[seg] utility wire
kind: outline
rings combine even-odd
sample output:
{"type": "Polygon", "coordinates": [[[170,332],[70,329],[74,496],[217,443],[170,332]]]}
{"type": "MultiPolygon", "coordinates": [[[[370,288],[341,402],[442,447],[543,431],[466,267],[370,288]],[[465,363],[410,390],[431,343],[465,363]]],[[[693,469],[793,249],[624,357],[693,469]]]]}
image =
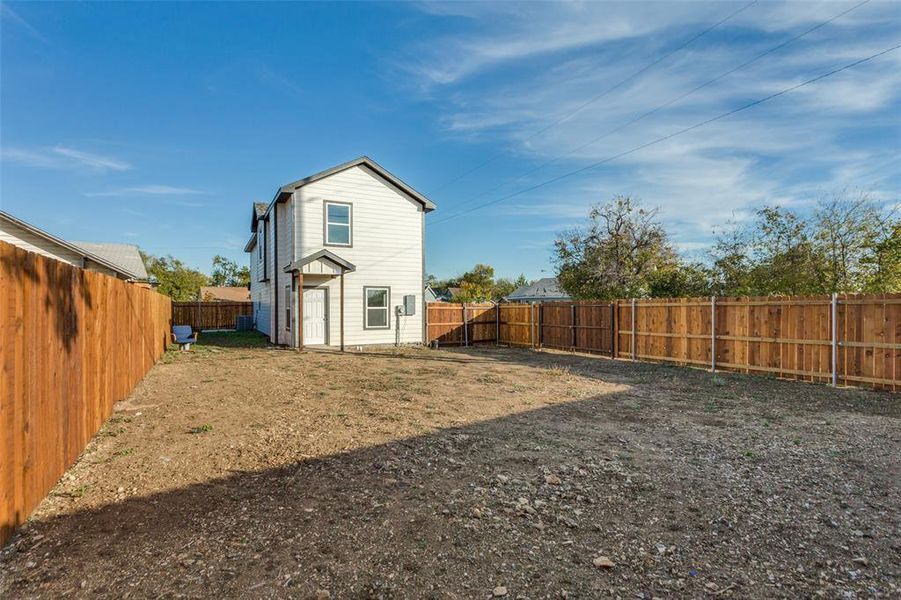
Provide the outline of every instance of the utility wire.
{"type": "MultiPolygon", "coordinates": [[[[558,125],[568,120],[584,109],[632,80],[674,54],[685,48],[695,41],[759,2],[759,0],[754,0],[738,9],[711,26],[703,30],[676,48],[658,58],[614,85],[591,98],[569,112],[559,117],[554,121],[525,138],[521,143],[525,143],[558,125]]],[[[504,154],[500,152],[491,156],[486,160],[464,172],[431,191],[431,194],[437,193],[458,181],[490,164],[504,154]]]]}
{"type": "Polygon", "coordinates": [[[613,129],[609,130],[562,155],[558,155],[521,174],[515,178],[506,180],[488,190],[481,192],[461,203],[455,208],[459,208],[496,191],[510,184],[515,183],[560,160],[578,152],[615,133],[619,132],[633,124],[646,118],[680,101],[738,71],[814,32],[870,2],[872,0],[863,0],[862,2],[803,32],[773,47],[758,54],[749,60],[707,81],[684,93],[669,100],[613,129]]]}
{"type": "Polygon", "coordinates": [[[901,48],[901,43],[864,58],[863,58],[767,96],[751,102],[708,119],[630,149],[529,187],[487,202],[465,211],[434,222],[433,224],[439,224],[537,189],[590,170],[602,165],[689,132],[769,101],[870,61],[901,48]]]}

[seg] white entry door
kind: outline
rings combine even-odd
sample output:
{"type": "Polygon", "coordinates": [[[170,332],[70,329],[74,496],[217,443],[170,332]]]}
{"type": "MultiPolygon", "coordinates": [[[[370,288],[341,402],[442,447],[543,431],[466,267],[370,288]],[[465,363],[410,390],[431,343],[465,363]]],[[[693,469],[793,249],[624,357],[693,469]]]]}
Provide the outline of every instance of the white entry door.
{"type": "Polygon", "coordinates": [[[303,340],[305,345],[326,344],[326,330],[327,326],[326,317],[326,289],[305,289],[303,292],[303,340]]]}

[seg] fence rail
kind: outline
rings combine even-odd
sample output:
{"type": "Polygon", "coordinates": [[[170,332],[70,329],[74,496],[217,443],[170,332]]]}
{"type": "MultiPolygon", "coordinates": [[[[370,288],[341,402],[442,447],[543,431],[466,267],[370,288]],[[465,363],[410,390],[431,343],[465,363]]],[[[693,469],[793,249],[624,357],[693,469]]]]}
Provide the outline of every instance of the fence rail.
{"type": "Polygon", "coordinates": [[[620,300],[610,303],[586,302],[561,302],[534,304],[477,304],[430,303],[428,307],[428,341],[437,340],[440,345],[467,345],[487,342],[526,347],[544,347],[601,354],[615,358],[667,362],[726,371],[768,374],[785,378],[897,390],[901,387],[901,294],[773,297],[665,298],[641,300],[620,300]]]}
{"type": "Polygon", "coordinates": [[[151,290],[26,251],[0,241],[0,427],[0,545],[4,542],[57,482],[112,411],[113,404],[124,398],[162,355],[168,342],[171,307],[169,299],[151,290]]]}
{"type": "Polygon", "coordinates": [[[173,324],[180,325],[189,325],[195,330],[235,329],[238,316],[253,316],[253,302],[206,301],[208,302],[172,302],[172,316],[173,324]]]}

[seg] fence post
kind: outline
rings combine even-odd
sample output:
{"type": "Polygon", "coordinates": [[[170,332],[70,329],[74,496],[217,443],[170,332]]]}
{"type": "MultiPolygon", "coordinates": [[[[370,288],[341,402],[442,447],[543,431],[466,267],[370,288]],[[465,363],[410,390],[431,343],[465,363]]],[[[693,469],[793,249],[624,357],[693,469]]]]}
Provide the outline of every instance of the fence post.
{"type": "Polygon", "coordinates": [[[576,306],[574,302],[571,306],[571,341],[572,351],[575,352],[577,339],[576,326],[576,306]]]}
{"type": "Polygon", "coordinates": [[[837,294],[832,292],[831,301],[831,386],[837,386],[837,348],[838,344],[837,327],[837,294]]]}
{"type": "Polygon", "coordinates": [[[636,354],[637,356],[636,347],[637,338],[636,325],[637,322],[636,317],[636,300],[633,298],[631,301],[631,348],[632,360],[636,360],[636,354]]]}
{"type": "Polygon", "coordinates": [[[619,344],[619,301],[615,300],[611,305],[613,312],[613,320],[611,325],[613,340],[611,348],[612,357],[614,360],[618,358],[619,344]]]}
{"type": "Polygon", "coordinates": [[[469,343],[468,334],[468,325],[467,310],[465,302],[461,303],[463,315],[464,333],[464,346],[468,347],[469,343]]]}
{"type": "Polygon", "coordinates": [[[711,371],[716,372],[716,297],[712,295],[710,299],[711,303],[711,371]]]}
{"type": "Polygon", "coordinates": [[[542,343],[542,328],[543,304],[540,302],[537,306],[537,345],[540,350],[542,343]]]}
{"type": "Polygon", "coordinates": [[[530,303],[530,344],[533,348],[537,348],[537,342],[535,332],[535,302],[530,303]]]}
{"type": "Polygon", "coordinates": [[[610,310],[610,330],[611,334],[610,344],[611,344],[610,348],[611,356],[615,358],[614,350],[616,341],[616,331],[614,323],[615,319],[615,306],[612,302],[609,306],[610,310]]]}
{"type": "Polygon", "coordinates": [[[500,324],[500,302],[496,302],[496,307],[496,346],[498,346],[500,342],[499,328],[500,324]]]}

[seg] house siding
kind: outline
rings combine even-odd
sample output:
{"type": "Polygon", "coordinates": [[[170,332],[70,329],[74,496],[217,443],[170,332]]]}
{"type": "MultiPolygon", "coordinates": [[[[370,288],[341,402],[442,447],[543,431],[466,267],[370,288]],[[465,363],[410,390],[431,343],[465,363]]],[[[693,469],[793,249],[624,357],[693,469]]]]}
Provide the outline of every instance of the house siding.
{"type": "MultiPolygon", "coordinates": [[[[422,205],[397,189],[365,166],[355,166],[300,188],[294,194],[294,201],[299,208],[300,218],[294,220],[294,258],[302,258],[324,248],[324,201],[348,202],[353,205],[352,230],[353,247],[327,247],[332,252],[356,266],[356,271],[345,275],[345,342],[346,346],[395,343],[398,322],[394,314],[394,307],[403,304],[403,295],[415,295],[417,315],[400,317],[400,343],[420,343],[423,338],[422,314],[423,272],[422,205]],[[390,329],[364,329],[364,287],[390,287],[390,329]]],[[[320,286],[328,289],[329,307],[328,314],[329,344],[336,347],[340,342],[340,278],[305,277],[304,287],[320,286]]]]}
{"type": "MultiPolygon", "coordinates": [[[[7,220],[0,218],[0,240],[28,251],[59,260],[81,268],[85,267],[83,256],[74,252],[47,239],[37,235],[7,220]]],[[[100,265],[93,265],[92,270],[101,270],[100,265]]],[[[102,267],[104,273],[109,274],[106,268],[102,267]]],[[[118,274],[113,273],[115,278],[118,274]]]]}
{"type": "MultiPolygon", "coordinates": [[[[256,253],[256,247],[251,253],[250,269],[251,279],[251,300],[254,304],[254,314],[256,329],[268,336],[271,330],[271,295],[269,283],[260,280],[263,263],[258,260],[256,253]]],[[[262,228],[262,221],[260,225],[262,228]]]]}

